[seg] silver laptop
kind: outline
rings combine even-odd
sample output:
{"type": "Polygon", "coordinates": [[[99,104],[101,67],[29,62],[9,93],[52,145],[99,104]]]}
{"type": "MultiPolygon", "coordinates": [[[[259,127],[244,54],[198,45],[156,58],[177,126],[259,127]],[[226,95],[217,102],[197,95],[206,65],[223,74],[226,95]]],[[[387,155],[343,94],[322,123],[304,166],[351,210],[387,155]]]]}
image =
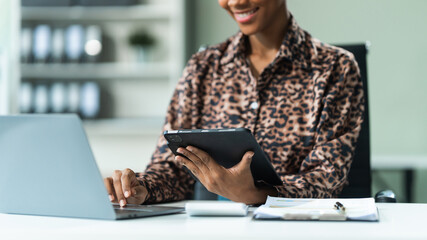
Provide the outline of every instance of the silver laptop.
{"type": "Polygon", "coordinates": [[[77,115],[32,115],[0,116],[0,212],[6,213],[101,219],[107,219],[111,220],[162,215],[183,212],[183,208],[148,205],[130,205],[124,208],[111,204],[100,173],[94,158],[81,122],[77,115]]]}

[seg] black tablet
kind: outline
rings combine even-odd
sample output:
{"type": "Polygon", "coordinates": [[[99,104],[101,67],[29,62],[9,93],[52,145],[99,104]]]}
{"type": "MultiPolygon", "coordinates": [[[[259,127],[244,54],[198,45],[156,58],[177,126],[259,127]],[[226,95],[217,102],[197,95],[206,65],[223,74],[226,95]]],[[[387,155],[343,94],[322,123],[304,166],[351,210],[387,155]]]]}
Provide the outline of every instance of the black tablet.
{"type": "Polygon", "coordinates": [[[255,139],[250,130],[243,128],[232,128],[230,129],[205,129],[183,130],[172,130],[164,132],[164,136],[168,142],[169,147],[175,155],[179,154],[175,151],[180,147],[186,147],[190,145],[198,148],[206,152],[221,165],[227,168],[232,167],[242,160],[242,158],[247,151],[253,151],[254,153],[251,165],[251,171],[256,185],[259,186],[267,184],[273,186],[283,184],[273,167],[268,157],[263,151],[255,139]]]}

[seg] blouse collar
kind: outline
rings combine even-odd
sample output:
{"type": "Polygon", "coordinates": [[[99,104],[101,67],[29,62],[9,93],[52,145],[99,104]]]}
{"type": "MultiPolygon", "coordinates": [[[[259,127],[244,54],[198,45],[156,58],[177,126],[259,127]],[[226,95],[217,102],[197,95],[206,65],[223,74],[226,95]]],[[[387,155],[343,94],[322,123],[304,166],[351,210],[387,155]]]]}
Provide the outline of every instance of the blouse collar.
{"type": "MultiPolygon", "coordinates": [[[[290,14],[289,24],[278,53],[274,61],[275,62],[285,59],[303,68],[307,69],[310,63],[311,55],[311,51],[315,51],[314,46],[307,41],[311,36],[300,27],[295,20],[295,18],[290,14]]],[[[237,34],[230,38],[230,42],[222,59],[221,60],[221,64],[224,65],[232,61],[245,59],[245,55],[248,38],[248,36],[239,31],[237,34]]]]}

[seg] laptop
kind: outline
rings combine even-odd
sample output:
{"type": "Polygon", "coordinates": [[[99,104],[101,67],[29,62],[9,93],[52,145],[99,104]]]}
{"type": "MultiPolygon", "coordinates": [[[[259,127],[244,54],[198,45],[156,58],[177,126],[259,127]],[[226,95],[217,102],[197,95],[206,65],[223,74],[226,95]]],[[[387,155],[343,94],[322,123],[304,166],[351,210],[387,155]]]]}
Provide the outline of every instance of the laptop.
{"type": "Polygon", "coordinates": [[[182,212],[185,208],[148,205],[128,205],[123,208],[110,202],[100,173],[94,158],[79,116],[68,114],[60,114],[58,115],[30,115],[0,116],[0,212],[5,213],[99,219],[112,220],[155,216],[182,212]]]}

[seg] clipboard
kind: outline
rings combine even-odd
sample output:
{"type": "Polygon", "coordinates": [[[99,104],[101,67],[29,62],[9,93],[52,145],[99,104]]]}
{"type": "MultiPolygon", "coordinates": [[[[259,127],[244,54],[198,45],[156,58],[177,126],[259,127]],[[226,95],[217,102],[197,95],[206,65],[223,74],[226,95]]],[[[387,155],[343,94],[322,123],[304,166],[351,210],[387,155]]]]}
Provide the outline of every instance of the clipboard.
{"type": "Polygon", "coordinates": [[[255,210],[253,218],[256,220],[280,220],[303,221],[364,221],[375,222],[379,221],[378,211],[373,198],[325,199],[320,199],[304,198],[299,199],[274,197],[268,196],[266,203],[255,210]]]}

